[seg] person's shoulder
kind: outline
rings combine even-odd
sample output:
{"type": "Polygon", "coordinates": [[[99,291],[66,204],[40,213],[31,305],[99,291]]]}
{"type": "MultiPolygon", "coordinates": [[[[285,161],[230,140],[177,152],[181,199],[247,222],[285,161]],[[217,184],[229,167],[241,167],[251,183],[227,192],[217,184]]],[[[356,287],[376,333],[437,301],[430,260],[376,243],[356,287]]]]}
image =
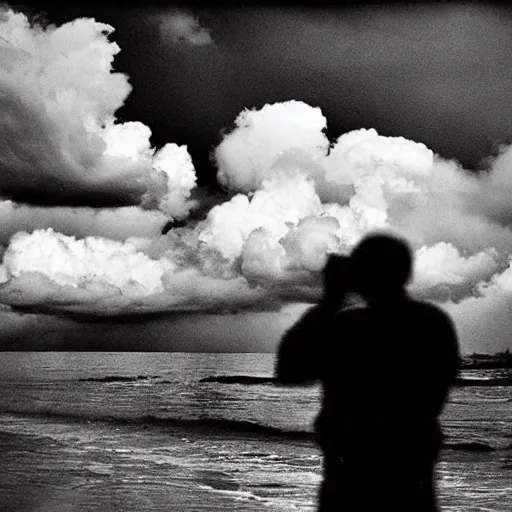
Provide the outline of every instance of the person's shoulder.
{"type": "Polygon", "coordinates": [[[408,298],[407,302],[410,306],[420,310],[431,312],[433,314],[445,314],[443,310],[437,305],[430,301],[417,299],[418,298],[408,298]]]}
{"type": "Polygon", "coordinates": [[[406,302],[409,306],[419,310],[431,312],[434,314],[440,313],[444,313],[442,309],[438,306],[432,302],[409,297],[406,302]]]}
{"type": "Polygon", "coordinates": [[[452,321],[450,317],[442,308],[431,302],[414,299],[408,299],[407,304],[413,314],[424,317],[424,318],[437,323],[446,323],[451,325],[452,321]]]}

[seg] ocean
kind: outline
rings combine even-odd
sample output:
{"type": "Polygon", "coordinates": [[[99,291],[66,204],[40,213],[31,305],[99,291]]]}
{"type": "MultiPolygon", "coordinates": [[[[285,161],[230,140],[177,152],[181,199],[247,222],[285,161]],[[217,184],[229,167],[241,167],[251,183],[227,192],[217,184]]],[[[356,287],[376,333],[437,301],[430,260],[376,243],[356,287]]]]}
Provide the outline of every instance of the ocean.
{"type": "MultiPolygon", "coordinates": [[[[164,511],[314,511],[321,474],[321,458],[312,434],[312,424],[319,407],[319,387],[279,387],[269,381],[274,369],[274,354],[3,352],[0,357],[0,508],[1,512],[164,511]],[[229,375],[228,379],[202,379],[229,375]]],[[[437,483],[442,511],[512,511],[512,395],[510,386],[474,385],[454,388],[442,418],[446,439],[437,470],[437,483]]],[[[475,370],[464,372],[463,377],[505,379],[512,377],[510,370],[475,370]]]]}

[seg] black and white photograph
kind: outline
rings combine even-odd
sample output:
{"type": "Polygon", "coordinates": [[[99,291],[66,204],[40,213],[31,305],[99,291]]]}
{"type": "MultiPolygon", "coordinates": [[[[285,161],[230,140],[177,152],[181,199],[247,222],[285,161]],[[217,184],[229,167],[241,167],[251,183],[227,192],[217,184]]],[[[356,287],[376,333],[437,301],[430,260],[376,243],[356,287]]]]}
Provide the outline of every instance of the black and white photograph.
{"type": "Polygon", "coordinates": [[[312,2],[291,4],[171,2],[86,3],[0,3],[0,512],[506,512],[512,510],[512,5],[506,2],[312,2]]]}

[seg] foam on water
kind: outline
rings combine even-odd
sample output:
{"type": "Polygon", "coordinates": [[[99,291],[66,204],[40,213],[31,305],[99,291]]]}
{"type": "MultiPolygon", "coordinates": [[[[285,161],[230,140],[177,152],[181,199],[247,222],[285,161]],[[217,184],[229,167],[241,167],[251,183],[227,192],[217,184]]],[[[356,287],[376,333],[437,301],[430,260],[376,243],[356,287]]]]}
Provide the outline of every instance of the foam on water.
{"type": "MultiPolygon", "coordinates": [[[[258,378],[271,375],[275,360],[271,354],[70,354],[9,354],[0,363],[0,437],[2,452],[0,475],[4,491],[13,501],[16,512],[28,511],[41,501],[39,493],[54,497],[40,510],[74,510],[78,511],[193,510],[271,511],[314,510],[316,493],[321,476],[321,458],[312,436],[312,422],[318,409],[319,388],[285,388],[258,382],[248,384],[199,381],[213,375],[243,375],[258,378]],[[68,500],[75,508],[62,508],[68,500]]],[[[442,418],[448,443],[463,449],[444,450],[437,470],[443,511],[511,510],[512,450],[508,450],[512,412],[509,387],[463,387],[455,389],[442,418]]]]}

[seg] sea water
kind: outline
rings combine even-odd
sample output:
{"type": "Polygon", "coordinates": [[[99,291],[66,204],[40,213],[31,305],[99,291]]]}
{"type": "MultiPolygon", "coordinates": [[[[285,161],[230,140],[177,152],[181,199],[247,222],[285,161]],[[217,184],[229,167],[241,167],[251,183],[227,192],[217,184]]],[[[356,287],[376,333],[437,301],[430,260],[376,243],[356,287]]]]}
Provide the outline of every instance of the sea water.
{"type": "MultiPolygon", "coordinates": [[[[283,387],[269,382],[275,363],[274,354],[261,354],[5,352],[0,355],[0,511],[7,511],[168,511],[315,511],[316,495],[321,476],[321,458],[312,434],[312,423],[319,409],[319,387],[283,387]],[[204,381],[208,376],[254,376],[254,380],[233,378],[227,382],[204,381]]],[[[441,420],[447,440],[437,467],[437,482],[442,511],[512,511],[512,386],[471,386],[454,389],[441,420]]],[[[472,378],[511,377],[505,370],[466,372],[472,378]]]]}

